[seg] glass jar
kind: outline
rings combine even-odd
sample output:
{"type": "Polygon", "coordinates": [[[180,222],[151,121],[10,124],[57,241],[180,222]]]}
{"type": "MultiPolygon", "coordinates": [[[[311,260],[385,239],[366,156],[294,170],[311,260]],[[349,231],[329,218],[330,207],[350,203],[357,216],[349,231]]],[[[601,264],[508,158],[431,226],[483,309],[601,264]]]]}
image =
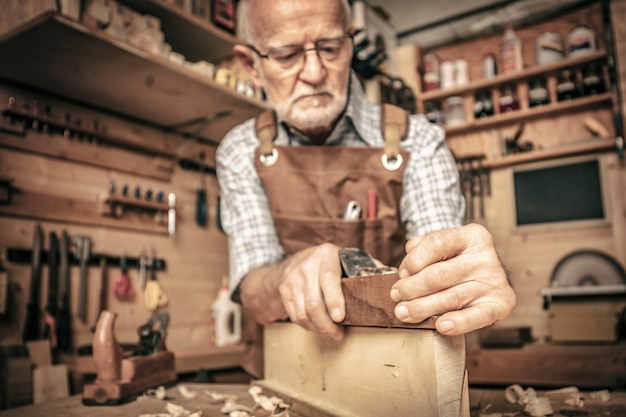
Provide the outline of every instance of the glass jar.
{"type": "Polygon", "coordinates": [[[492,99],[491,95],[489,91],[484,90],[482,91],[478,91],[475,96],[474,109],[474,115],[476,119],[483,118],[494,114],[494,108],[492,99]]]}
{"type": "Polygon", "coordinates": [[[579,94],[576,79],[576,72],[568,70],[562,70],[557,79],[557,85],[556,89],[557,93],[557,101],[563,101],[570,100],[578,97],[579,94]]]}
{"type": "Polygon", "coordinates": [[[464,105],[464,101],[463,97],[457,96],[453,96],[446,99],[446,105],[447,109],[446,116],[446,125],[450,127],[451,126],[456,126],[464,124],[466,122],[466,118],[464,105]]]}
{"type": "Polygon", "coordinates": [[[529,101],[529,106],[532,107],[544,105],[549,103],[550,101],[549,93],[546,87],[546,79],[539,77],[530,80],[529,85],[529,91],[528,95],[529,101]]]}
{"type": "Polygon", "coordinates": [[[499,101],[499,111],[501,114],[509,112],[519,110],[520,107],[519,102],[515,88],[513,85],[504,85],[500,90],[501,95],[499,101]]]}

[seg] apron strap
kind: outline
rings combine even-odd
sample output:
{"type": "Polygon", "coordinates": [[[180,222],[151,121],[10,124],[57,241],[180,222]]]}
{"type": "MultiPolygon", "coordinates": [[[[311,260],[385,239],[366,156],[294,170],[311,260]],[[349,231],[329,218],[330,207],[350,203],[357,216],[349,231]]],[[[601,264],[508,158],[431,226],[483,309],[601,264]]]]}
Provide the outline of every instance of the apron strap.
{"type": "Polygon", "coordinates": [[[259,148],[261,161],[264,165],[269,166],[273,165],[276,161],[277,157],[277,153],[273,146],[273,142],[277,136],[276,117],[274,110],[266,110],[257,117],[255,123],[255,128],[257,136],[260,142],[259,148]]]}
{"type": "MultiPolygon", "coordinates": [[[[400,154],[400,143],[407,136],[408,130],[408,113],[403,109],[392,104],[384,103],[381,107],[381,124],[380,122],[381,133],[385,141],[385,150],[382,159],[383,166],[388,170],[393,171],[399,168],[402,164],[402,157],[400,154]]],[[[273,146],[273,142],[277,135],[276,116],[274,110],[266,110],[257,117],[255,124],[256,133],[260,143],[259,149],[261,162],[266,166],[274,165],[278,157],[277,151],[273,146]]]]}

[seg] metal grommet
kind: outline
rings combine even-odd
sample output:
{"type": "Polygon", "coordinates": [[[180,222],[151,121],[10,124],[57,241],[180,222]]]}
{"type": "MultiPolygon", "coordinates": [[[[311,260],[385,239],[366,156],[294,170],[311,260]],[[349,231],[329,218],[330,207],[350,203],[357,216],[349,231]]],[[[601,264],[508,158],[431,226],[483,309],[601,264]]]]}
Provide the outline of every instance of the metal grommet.
{"type": "Polygon", "coordinates": [[[278,157],[278,153],[276,149],[274,147],[271,154],[268,154],[260,155],[259,159],[264,166],[269,167],[274,166],[277,161],[278,157]]]}
{"type": "Polygon", "coordinates": [[[387,154],[383,154],[381,158],[382,163],[384,168],[388,170],[389,171],[396,171],[401,166],[403,162],[403,158],[402,155],[398,154],[398,155],[392,158],[388,158],[387,154]]]}

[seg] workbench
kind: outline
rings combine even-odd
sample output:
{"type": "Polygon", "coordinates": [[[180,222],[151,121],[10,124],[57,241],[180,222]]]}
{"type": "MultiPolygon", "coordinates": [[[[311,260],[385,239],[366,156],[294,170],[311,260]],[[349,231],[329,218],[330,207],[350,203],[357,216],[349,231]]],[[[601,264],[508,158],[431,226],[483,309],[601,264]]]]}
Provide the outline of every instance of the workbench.
{"type": "MultiPolygon", "coordinates": [[[[181,406],[191,411],[199,410],[203,412],[204,417],[221,417],[226,416],[220,410],[224,401],[216,401],[204,394],[205,391],[237,396],[237,402],[251,407],[255,404],[248,390],[251,385],[239,384],[209,384],[181,383],[167,389],[167,396],[165,400],[159,400],[155,398],[149,398],[116,406],[86,407],[81,404],[81,397],[77,395],[36,405],[20,407],[0,412],[0,417],[19,417],[23,416],[36,417],[60,416],[73,417],[129,417],[138,416],[142,414],[163,413],[168,402],[181,406]],[[198,393],[194,399],[185,399],[178,388],[183,385],[191,391],[198,393]]],[[[553,402],[554,416],[618,417],[626,415],[626,392],[611,392],[611,400],[605,403],[598,400],[587,400],[583,408],[578,409],[553,402]]],[[[493,413],[517,413],[521,416],[526,415],[522,411],[521,406],[506,402],[503,388],[491,389],[470,389],[471,417],[478,417],[482,409],[486,414],[493,413]]],[[[290,417],[309,417],[295,413],[290,411],[290,417]]],[[[257,412],[255,416],[267,416],[268,412],[257,412]]],[[[272,395],[268,391],[262,395],[272,395]]]]}

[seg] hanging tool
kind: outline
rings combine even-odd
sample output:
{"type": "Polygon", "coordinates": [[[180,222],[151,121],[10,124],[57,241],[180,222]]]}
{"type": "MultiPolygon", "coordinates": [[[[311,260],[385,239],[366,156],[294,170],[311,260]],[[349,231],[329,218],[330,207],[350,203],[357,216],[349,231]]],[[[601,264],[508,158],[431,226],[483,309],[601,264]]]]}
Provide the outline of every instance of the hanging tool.
{"type": "Polygon", "coordinates": [[[59,291],[61,296],[56,326],[57,334],[57,342],[58,348],[65,351],[70,349],[71,337],[70,295],[69,297],[70,288],[69,251],[70,239],[66,231],[64,230],[61,237],[59,246],[60,250],[60,280],[59,291]]]}
{"type": "Polygon", "coordinates": [[[521,123],[516,132],[513,138],[506,138],[505,142],[506,146],[506,153],[511,154],[532,151],[534,147],[532,142],[525,142],[519,143],[519,140],[524,130],[525,124],[521,123]]]}
{"type": "MultiPolygon", "coordinates": [[[[100,316],[101,312],[105,310],[107,305],[108,278],[107,263],[106,257],[102,256],[100,259],[100,270],[101,274],[100,285],[101,283],[100,289],[96,319],[100,316]]],[[[93,332],[95,329],[95,324],[92,330],[93,332]]]]}
{"type": "Polygon", "coordinates": [[[170,192],[168,195],[168,233],[171,239],[174,237],[176,229],[176,212],[175,208],[176,202],[176,197],[175,193],[170,192]]]}
{"type": "Polygon", "coordinates": [[[90,255],[90,239],[86,236],[78,236],[72,237],[72,241],[77,247],[76,255],[79,261],[80,267],[79,296],[77,315],[80,320],[84,323],[86,323],[87,315],[86,307],[87,291],[87,275],[88,271],[87,266],[90,255]]]}
{"type": "Polygon", "coordinates": [[[118,279],[115,284],[114,292],[115,296],[119,299],[126,300],[131,300],[134,296],[134,291],[130,280],[128,275],[127,264],[127,258],[124,252],[120,260],[120,275],[118,279]]]}
{"type": "Polygon", "coordinates": [[[205,226],[207,223],[207,199],[205,179],[204,172],[204,165],[205,153],[200,151],[200,185],[197,191],[196,200],[196,214],[195,218],[197,225],[201,226],[205,226]]]}
{"type": "Polygon", "coordinates": [[[23,331],[23,342],[39,339],[39,328],[40,323],[39,316],[39,304],[41,273],[41,254],[43,242],[43,233],[39,223],[35,227],[33,242],[32,261],[29,300],[26,307],[26,314],[23,331]]]}
{"type": "Polygon", "coordinates": [[[148,260],[147,264],[150,271],[150,279],[145,283],[144,296],[144,301],[146,306],[150,311],[154,311],[161,307],[165,307],[168,303],[168,298],[164,291],[156,279],[156,270],[154,262],[154,250],[153,253],[153,257],[148,260]]]}
{"type": "Polygon", "coordinates": [[[56,325],[58,309],[58,256],[59,242],[55,232],[50,232],[49,234],[48,269],[48,286],[47,303],[45,307],[44,316],[45,323],[43,333],[43,338],[48,339],[52,349],[57,349],[57,334],[56,325]]]}

